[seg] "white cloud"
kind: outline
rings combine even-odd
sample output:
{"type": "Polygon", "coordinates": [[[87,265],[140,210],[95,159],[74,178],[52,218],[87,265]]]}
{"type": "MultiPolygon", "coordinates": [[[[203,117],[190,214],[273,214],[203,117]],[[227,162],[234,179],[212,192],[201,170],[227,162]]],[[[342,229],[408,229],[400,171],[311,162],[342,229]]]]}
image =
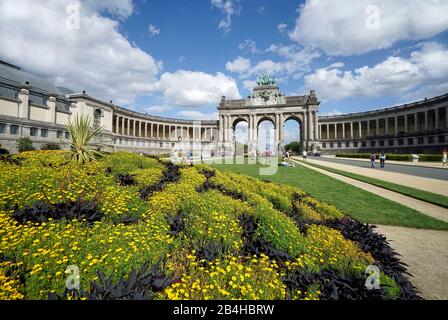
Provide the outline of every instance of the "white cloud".
{"type": "Polygon", "coordinates": [[[243,83],[244,88],[248,90],[248,91],[252,91],[253,89],[256,85],[256,81],[254,80],[244,80],[243,83]]]}
{"type": "Polygon", "coordinates": [[[226,69],[231,72],[236,73],[243,73],[248,71],[251,67],[251,61],[248,59],[238,56],[235,60],[227,62],[226,65],[226,69]]]}
{"type": "Polygon", "coordinates": [[[246,78],[263,74],[267,74],[278,77],[291,76],[295,79],[300,78],[304,73],[309,71],[309,66],[313,60],[321,56],[318,52],[309,48],[305,48],[301,49],[295,45],[286,46],[278,45],[272,45],[263,52],[268,53],[274,53],[281,58],[277,61],[270,59],[262,60],[251,67],[250,60],[239,57],[232,61],[226,63],[226,68],[230,71],[239,73],[242,78],[246,78]]]}
{"type": "Polygon", "coordinates": [[[315,89],[320,99],[335,100],[358,96],[365,97],[398,96],[409,100],[448,92],[448,50],[441,44],[432,42],[420,44],[420,51],[415,51],[407,58],[392,56],[372,67],[365,66],[351,71],[341,71],[342,64],[334,64],[327,68],[318,69],[313,73],[304,77],[306,89],[315,89]]]}
{"type": "Polygon", "coordinates": [[[218,112],[206,113],[201,112],[192,110],[184,110],[177,113],[177,115],[178,115],[185,118],[196,120],[217,120],[218,118],[218,112]]]}
{"type": "Polygon", "coordinates": [[[122,18],[128,17],[132,12],[132,1],[117,0],[104,2],[90,0],[81,2],[79,29],[68,29],[65,22],[71,17],[66,13],[66,5],[73,1],[47,0],[43,6],[40,1],[26,0],[5,0],[0,2],[0,37],[2,44],[0,48],[0,58],[21,66],[30,71],[42,75],[52,82],[79,91],[86,90],[88,94],[108,101],[112,100],[120,104],[131,103],[138,96],[149,92],[162,66],[161,62],[156,61],[152,56],[130,43],[118,30],[118,22],[109,17],[102,16],[100,12],[106,11],[122,18]]]}
{"type": "Polygon", "coordinates": [[[235,80],[219,72],[214,75],[201,72],[188,71],[184,70],[179,70],[173,73],[167,72],[162,75],[159,82],[154,86],[154,90],[163,94],[168,104],[172,104],[176,106],[189,107],[198,107],[210,105],[217,105],[221,99],[221,96],[225,96],[230,99],[237,99],[241,97],[235,80]]]}
{"type": "Polygon", "coordinates": [[[151,24],[148,27],[148,31],[151,37],[156,35],[160,34],[160,28],[158,28],[155,26],[151,24]]]}
{"type": "Polygon", "coordinates": [[[376,49],[387,48],[399,40],[418,40],[425,39],[448,29],[448,1],[426,0],[349,0],[331,1],[309,0],[300,7],[295,29],[289,34],[291,39],[302,45],[318,47],[330,55],[349,55],[365,53],[376,49]]]}
{"type": "Polygon", "coordinates": [[[226,33],[227,33],[231,30],[232,18],[233,15],[238,15],[240,12],[240,8],[238,3],[238,0],[211,0],[211,6],[218,9],[222,12],[223,16],[219,22],[219,23],[218,27],[224,31],[226,33]]]}
{"type": "Polygon", "coordinates": [[[280,23],[282,24],[277,25],[277,30],[278,28],[279,33],[285,33],[288,26],[288,25],[284,23],[280,23]]]}
{"type": "Polygon", "coordinates": [[[170,106],[164,105],[156,105],[158,106],[154,106],[143,108],[143,110],[141,111],[148,113],[163,113],[171,110],[172,109],[170,106]]]}
{"type": "Polygon", "coordinates": [[[245,39],[243,42],[238,45],[239,50],[240,50],[254,54],[261,53],[263,52],[257,48],[256,43],[256,42],[250,39],[245,39]]]}

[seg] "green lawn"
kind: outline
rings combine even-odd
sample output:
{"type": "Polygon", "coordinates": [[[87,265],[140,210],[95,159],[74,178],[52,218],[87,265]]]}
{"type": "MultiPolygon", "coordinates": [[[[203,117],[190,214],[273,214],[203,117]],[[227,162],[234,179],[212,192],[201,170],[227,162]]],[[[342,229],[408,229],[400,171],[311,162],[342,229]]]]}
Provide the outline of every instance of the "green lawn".
{"type": "Polygon", "coordinates": [[[309,165],[332,172],[361,181],[380,187],[411,197],[446,208],[448,208],[448,197],[441,195],[417,189],[393,183],[384,181],[377,179],[357,174],[352,173],[345,171],[324,166],[312,163],[306,163],[309,165]]]}
{"type": "Polygon", "coordinates": [[[439,220],[428,216],[410,208],[368,192],[310,169],[304,167],[299,165],[294,168],[279,167],[276,175],[266,176],[260,176],[259,171],[260,165],[236,164],[215,164],[214,167],[223,171],[229,171],[236,172],[261,179],[295,186],[300,188],[314,197],[319,200],[333,205],[354,218],[366,223],[392,225],[419,228],[442,230],[448,230],[448,223],[439,220]]]}

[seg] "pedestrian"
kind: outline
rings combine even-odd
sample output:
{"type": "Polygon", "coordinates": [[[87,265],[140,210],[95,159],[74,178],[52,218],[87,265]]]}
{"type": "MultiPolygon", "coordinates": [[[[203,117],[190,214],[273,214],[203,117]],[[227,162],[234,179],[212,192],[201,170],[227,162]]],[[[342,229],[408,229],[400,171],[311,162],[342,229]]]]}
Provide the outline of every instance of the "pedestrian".
{"type": "Polygon", "coordinates": [[[448,156],[448,152],[445,148],[442,155],[442,165],[444,168],[447,164],[448,156]]]}
{"type": "Polygon", "coordinates": [[[304,149],[302,153],[303,161],[306,162],[307,156],[307,151],[305,150],[304,149]]]}
{"type": "Polygon", "coordinates": [[[375,163],[376,157],[375,153],[372,152],[370,156],[371,164],[371,168],[375,168],[375,163]]]}
{"type": "Polygon", "coordinates": [[[386,156],[384,151],[382,151],[380,155],[380,164],[381,168],[384,168],[385,166],[386,156]]]}

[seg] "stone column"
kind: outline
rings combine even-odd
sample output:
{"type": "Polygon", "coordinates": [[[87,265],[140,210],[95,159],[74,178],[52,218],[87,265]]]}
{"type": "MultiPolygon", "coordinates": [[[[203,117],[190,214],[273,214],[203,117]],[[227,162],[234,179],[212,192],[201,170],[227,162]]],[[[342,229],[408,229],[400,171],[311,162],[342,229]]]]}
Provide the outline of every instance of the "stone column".
{"type": "Polygon", "coordinates": [[[54,96],[50,96],[48,100],[47,105],[49,107],[48,118],[48,122],[52,123],[56,123],[56,97],[54,96]]]}
{"type": "Polygon", "coordinates": [[[304,112],[304,124],[303,133],[304,135],[303,140],[305,144],[304,145],[306,148],[306,143],[308,139],[307,131],[308,129],[307,112],[304,112]]]}
{"type": "Polygon", "coordinates": [[[371,136],[370,135],[370,121],[368,118],[367,123],[367,137],[371,136]]]}
{"type": "Polygon", "coordinates": [[[120,133],[122,135],[124,135],[124,117],[120,117],[121,121],[120,119],[121,126],[119,134],[120,133]]]}
{"type": "Polygon", "coordinates": [[[439,129],[439,109],[437,108],[433,111],[435,111],[435,124],[434,129],[437,130],[439,129]]]}
{"type": "Polygon", "coordinates": [[[347,124],[343,122],[342,125],[342,139],[345,139],[345,124],[347,124]]]}
{"type": "Polygon", "coordinates": [[[228,120],[226,115],[224,115],[223,118],[223,124],[224,122],[223,129],[223,142],[227,142],[227,124],[228,120]]]}
{"type": "Polygon", "coordinates": [[[375,136],[379,136],[379,119],[376,119],[375,122],[375,127],[376,125],[375,132],[375,136]]]}
{"type": "Polygon", "coordinates": [[[280,136],[279,129],[279,122],[278,117],[279,119],[279,114],[275,113],[275,119],[274,123],[275,129],[275,137],[274,142],[277,147],[279,140],[279,134],[280,136]]]}
{"type": "Polygon", "coordinates": [[[115,122],[115,133],[119,134],[117,133],[119,133],[119,117],[120,116],[116,115],[115,122]]]}
{"type": "Polygon", "coordinates": [[[284,127],[283,129],[284,121],[284,115],[280,113],[279,116],[279,142],[283,144],[284,142],[284,127]]]}
{"type": "Polygon", "coordinates": [[[398,125],[398,117],[396,114],[395,118],[395,122],[394,129],[395,135],[398,135],[399,130],[398,125]]]}
{"type": "Polygon", "coordinates": [[[447,128],[448,130],[448,107],[446,107],[445,110],[445,116],[446,114],[445,119],[445,128],[447,128]]]}
{"type": "Polygon", "coordinates": [[[360,120],[358,123],[358,134],[359,138],[362,138],[362,123],[360,120]]]}
{"type": "Polygon", "coordinates": [[[18,99],[19,97],[19,108],[18,113],[20,118],[27,119],[29,119],[30,115],[29,114],[29,88],[26,84],[26,86],[22,86],[19,92],[18,99]]]}
{"type": "Polygon", "coordinates": [[[353,126],[353,122],[350,122],[350,139],[354,139],[354,133],[353,126]]]}
{"type": "Polygon", "coordinates": [[[409,133],[408,122],[408,114],[405,114],[404,117],[404,131],[405,133],[409,133]]]}
{"type": "Polygon", "coordinates": [[[315,141],[319,140],[319,134],[318,117],[318,112],[316,111],[314,111],[314,139],[315,141]]]}
{"type": "Polygon", "coordinates": [[[388,130],[388,119],[390,119],[386,117],[385,120],[385,130],[384,128],[385,135],[388,135],[389,131],[388,130]]]}
{"type": "Polygon", "coordinates": [[[418,132],[419,128],[418,121],[418,113],[415,113],[414,116],[414,131],[417,132],[418,132]]]}
{"type": "Polygon", "coordinates": [[[427,131],[428,131],[429,118],[428,115],[428,110],[425,110],[424,115],[424,130],[427,131]]]}
{"type": "Polygon", "coordinates": [[[253,140],[253,134],[252,130],[253,130],[252,118],[252,114],[249,114],[248,127],[249,134],[248,135],[249,142],[250,144],[253,140]]]}

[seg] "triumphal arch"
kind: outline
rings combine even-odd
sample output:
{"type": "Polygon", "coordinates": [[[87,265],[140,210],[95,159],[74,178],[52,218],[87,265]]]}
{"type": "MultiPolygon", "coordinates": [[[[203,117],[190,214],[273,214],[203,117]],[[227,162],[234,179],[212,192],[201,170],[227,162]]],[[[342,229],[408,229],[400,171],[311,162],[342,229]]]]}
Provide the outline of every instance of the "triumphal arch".
{"type": "Polygon", "coordinates": [[[285,96],[280,90],[275,80],[267,76],[263,76],[257,80],[257,84],[253,90],[252,94],[245,99],[231,100],[227,100],[223,96],[218,108],[219,118],[219,143],[227,149],[231,149],[235,144],[235,127],[239,122],[244,121],[248,124],[248,140],[249,150],[257,150],[258,145],[259,127],[260,123],[266,120],[270,121],[274,126],[274,130],[275,150],[280,153],[283,152],[284,142],[284,125],[287,120],[294,119],[299,123],[300,129],[300,141],[304,149],[309,150],[315,149],[319,146],[318,129],[318,110],[320,104],[313,89],[309,95],[299,96],[285,96]]]}

